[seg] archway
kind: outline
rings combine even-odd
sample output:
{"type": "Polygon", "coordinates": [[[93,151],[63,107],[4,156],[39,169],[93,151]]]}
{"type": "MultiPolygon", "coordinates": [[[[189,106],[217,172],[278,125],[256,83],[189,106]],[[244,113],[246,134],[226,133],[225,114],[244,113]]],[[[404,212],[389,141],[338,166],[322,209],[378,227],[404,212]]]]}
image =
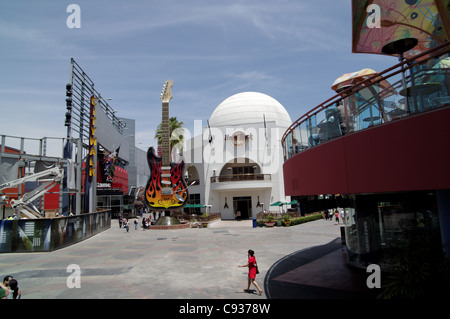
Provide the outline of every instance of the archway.
{"type": "Polygon", "coordinates": [[[192,165],[187,167],[186,172],[187,181],[187,185],[200,185],[200,180],[198,171],[196,167],[192,165]]]}

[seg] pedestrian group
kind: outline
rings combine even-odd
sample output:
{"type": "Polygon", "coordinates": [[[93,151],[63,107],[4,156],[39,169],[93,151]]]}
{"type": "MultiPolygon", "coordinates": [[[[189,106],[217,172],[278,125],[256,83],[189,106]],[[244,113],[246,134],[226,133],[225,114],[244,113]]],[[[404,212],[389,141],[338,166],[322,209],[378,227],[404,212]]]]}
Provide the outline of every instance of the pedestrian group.
{"type": "Polygon", "coordinates": [[[18,286],[18,284],[17,280],[12,277],[14,276],[9,275],[5,276],[2,283],[0,283],[0,299],[20,299],[21,297],[21,292],[18,286]]]}

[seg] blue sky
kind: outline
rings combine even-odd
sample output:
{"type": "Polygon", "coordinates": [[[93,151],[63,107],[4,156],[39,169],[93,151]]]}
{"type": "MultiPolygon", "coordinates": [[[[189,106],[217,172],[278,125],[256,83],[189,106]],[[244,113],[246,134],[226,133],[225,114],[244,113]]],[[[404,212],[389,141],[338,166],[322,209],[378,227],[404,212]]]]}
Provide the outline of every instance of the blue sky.
{"type": "Polygon", "coordinates": [[[97,90],[106,98],[111,98],[110,104],[117,112],[117,116],[136,119],[136,146],[143,148],[154,145],[154,132],[161,119],[160,90],[167,79],[174,80],[173,93],[174,97],[170,104],[170,115],[184,122],[186,128],[193,132],[194,120],[203,120],[203,126],[218,105],[229,96],[243,91],[256,91],[270,95],[284,106],[293,120],[335,94],[329,87],[338,76],[368,67],[380,72],[398,62],[394,57],[351,53],[351,0],[345,0],[238,0],[133,0],[127,1],[107,0],[72,0],[66,1],[24,0],[0,1],[0,134],[29,137],[65,137],[64,117],[65,111],[65,86],[70,76],[70,57],[74,58],[95,83],[97,90]],[[68,29],[66,7],[73,2],[81,7],[81,29],[68,29]]]}

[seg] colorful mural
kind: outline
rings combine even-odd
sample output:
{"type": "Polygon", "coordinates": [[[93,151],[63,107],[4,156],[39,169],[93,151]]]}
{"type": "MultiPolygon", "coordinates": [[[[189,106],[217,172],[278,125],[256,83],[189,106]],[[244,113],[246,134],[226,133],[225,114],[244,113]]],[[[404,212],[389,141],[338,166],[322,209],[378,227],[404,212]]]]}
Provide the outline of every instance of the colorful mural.
{"type": "Polygon", "coordinates": [[[101,172],[102,182],[105,183],[112,183],[115,175],[116,165],[117,164],[120,147],[118,147],[115,151],[111,152],[106,151],[105,149],[101,154],[100,152],[98,156],[101,172]]]}
{"type": "Polygon", "coordinates": [[[418,40],[418,44],[414,48],[409,51],[404,53],[404,57],[408,58],[421,53],[429,49],[446,42],[450,33],[449,4],[450,0],[352,0],[352,7],[353,29],[353,40],[352,51],[355,53],[367,53],[382,54],[382,48],[387,44],[393,41],[406,38],[414,38],[418,40]]]}

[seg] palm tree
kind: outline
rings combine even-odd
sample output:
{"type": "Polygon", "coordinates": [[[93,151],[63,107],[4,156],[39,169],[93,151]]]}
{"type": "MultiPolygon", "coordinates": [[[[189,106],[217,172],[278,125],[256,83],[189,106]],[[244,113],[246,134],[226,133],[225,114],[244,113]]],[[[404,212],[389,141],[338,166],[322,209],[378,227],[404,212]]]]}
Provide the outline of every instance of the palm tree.
{"type": "MultiPolygon", "coordinates": [[[[184,140],[183,130],[185,129],[181,126],[185,123],[181,121],[179,122],[176,117],[172,117],[169,119],[169,123],[170,149],[172,150],[174,146],[177,146],[181,154],[183,148],[182,144],[184,140]]],[[[162,143],[162,135],[161,128],[162,124],[163,123],[159,124],[157,129],[155,133],[155,139],[157,139],[159,145],[163,144],[162,143]]]]}

